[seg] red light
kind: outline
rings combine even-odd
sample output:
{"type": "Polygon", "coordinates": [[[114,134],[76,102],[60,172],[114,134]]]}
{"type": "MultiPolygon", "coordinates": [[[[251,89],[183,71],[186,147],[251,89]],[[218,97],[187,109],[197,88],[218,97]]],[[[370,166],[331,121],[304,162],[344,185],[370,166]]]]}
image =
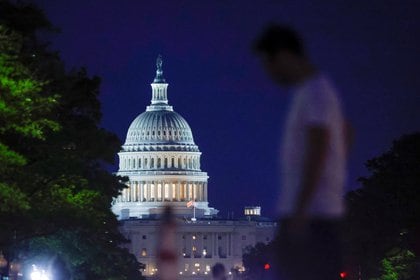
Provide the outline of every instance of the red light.
{"type": "Polygon", "coordinates": [[[264,266],[265,271],[266,270],[269,270],[270,268],[270,264],[268,263],[267,262],[264,266]]]}
{"type": "Polygon", "coordinates": [[[342,272],[339,274],[341,276],[339,277],[343,279],[347,277],[347,272],[342,272]]]}

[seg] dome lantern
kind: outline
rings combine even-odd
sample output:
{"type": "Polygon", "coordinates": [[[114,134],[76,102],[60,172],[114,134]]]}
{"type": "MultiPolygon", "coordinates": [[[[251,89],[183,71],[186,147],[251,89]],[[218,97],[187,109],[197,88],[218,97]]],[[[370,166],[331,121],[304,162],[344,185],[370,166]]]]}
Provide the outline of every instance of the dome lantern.
{"type": "Polygon", "coordinates": [[[148,106],[147,110],[162,110],[160,109],[172,110],[172,109],[169,105],[168,107],[167,93],[167,89],[168,85],[166,82],[165,78],[163,76],[163,71],[162,66],[163,62],[162,57],[160,54],[157,58],[156,63],[157,70],[156,71],[156,76],[152,84],[151,83],[152,89],[152,95],[151,106],[148,106]]]}

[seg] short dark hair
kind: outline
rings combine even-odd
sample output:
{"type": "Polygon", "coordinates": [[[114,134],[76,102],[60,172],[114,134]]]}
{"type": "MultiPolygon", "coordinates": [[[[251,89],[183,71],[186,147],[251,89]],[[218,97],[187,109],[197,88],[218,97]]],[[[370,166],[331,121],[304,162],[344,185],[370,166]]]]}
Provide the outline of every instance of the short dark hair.
{"type": "Polygon", "coordinates": [[[221,263],[216,263],[212,268],[212,274],[214,278],[222,276],[224,276],[226,272],[224,265],[221,263]]]}
{"type": "Polygon", "coordinates": [[[305,54],[303,43],[297,32],[288,26],[275,24],[270,24],[263,32],[255,41],[253,45],[253,50],[258,53],[266,54],[270,56],[274,56],[278,51],[283,50],[289,51],[295,54],[300,56],[304,56],[305,54]]]}

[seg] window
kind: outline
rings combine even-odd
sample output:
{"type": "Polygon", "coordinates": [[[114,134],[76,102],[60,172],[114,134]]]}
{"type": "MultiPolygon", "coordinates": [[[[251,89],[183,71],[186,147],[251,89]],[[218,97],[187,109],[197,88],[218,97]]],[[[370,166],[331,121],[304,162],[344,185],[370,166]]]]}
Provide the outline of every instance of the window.
{"type": "Polygon", "coordinates": [[[151,159],[150,168],[154,168],[154,158],[151,159]]]}
{"type": "Polygon", "coordinates": [[[158,158],[157,161],[157,168],[160,168],[161,166],[161,158],[158,158]]]}
{"type": "Polygon", "coordinates": [[[168,166],[168,159],[166,158],[164,158],[164,168],[167,168],[168,166]]]}
{"type": "Polygon", "coordinates": [[[139,158],[138,161],[138,167],[141,168],[141,158],[139,158]]]}
{"type": "Polygon", "coordinates": [[[147,256],[147,252],[146,248],[143,248],[141,251],[141,256],[143,257],[147,256]]]}
{"type": "Polygon", "coordinates": [[[144,235],[143,234],[142,239],[147,239],[147,237],[148,236],[144,235]]]}
{"type": "Polygon", "coordinates": [[[174,158],[172,158],[171,161],[171,167],[173,168],[175,164],[174,163],[174,158]]]}

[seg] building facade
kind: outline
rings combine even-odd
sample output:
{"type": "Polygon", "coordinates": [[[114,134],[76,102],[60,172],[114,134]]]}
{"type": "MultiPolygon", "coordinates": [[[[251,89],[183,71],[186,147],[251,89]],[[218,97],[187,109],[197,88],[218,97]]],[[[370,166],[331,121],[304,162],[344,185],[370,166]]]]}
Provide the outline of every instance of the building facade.
{"type": "Polygon", "coordinates": [[[137,116],[129,127],[124,145],[118,155],[120,161],[118,175],[129,177],[127,187],[113,202],[112,209],[121,222],[121,231],[131,242],[126,247],[145,265],[144,276],[153,277],[158,273],[157,256],[157,248],[159,244],[159,230],[161,222],[159,218],[166,206],[170,206],[176,218],[176,238],[177,271],[179,279],[204,279],[210,277],[210,269],[217,262],[223,263],[228,271],[243,271],[242,254],[247,246],[252,246],[259,242],[269,242],[274,238],[275,223],[260,217],[260,207],[246,208],[247,219],[221,219],[217,216],[218,210],[209,206],[208,195],[208,174],[201,170],[200,158],[201,154],[194,141],[191,129],[186,120],[169,105],[167,95],[168,85],[163,76],[161,56],[158,56],[156,76],[152,84],[152,100],[146,111],[137,116]]]}

